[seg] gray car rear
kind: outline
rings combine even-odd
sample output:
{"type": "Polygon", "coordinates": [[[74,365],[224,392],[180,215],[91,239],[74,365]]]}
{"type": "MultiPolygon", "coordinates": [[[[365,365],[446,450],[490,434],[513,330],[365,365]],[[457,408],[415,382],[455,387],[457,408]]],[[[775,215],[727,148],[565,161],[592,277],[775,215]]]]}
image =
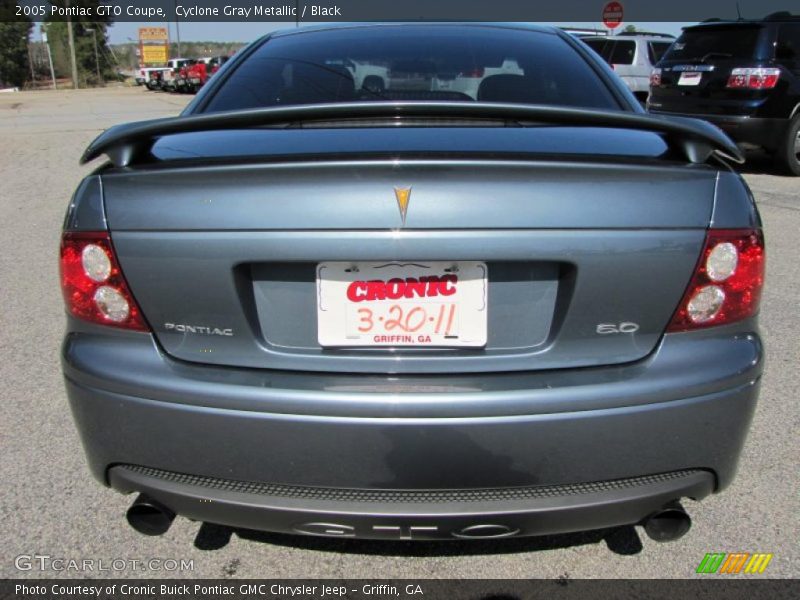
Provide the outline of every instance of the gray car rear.
{"type": "MultiPolygon", "coordinates": [[[[157,509],[232,525],[342,537],[424,538],[487,537],[555,532],[640,522],[685,497],[700,498],[729,484],[758,393],[762,350],[754,318],[696,332],[666,332],[695,274],[710,229],[761,230],[756,207],[743,181],[711,154],[715,138],[661,131],[659,121],[635,127],[528,122],[523,128],[500,118],[443,120],[436,114],[405,127],[389,127],[383,116],[345,124],[333,120],[290,128],[229,126],[166,133],[151,139],[144,159],[130,159],[142,146],[131,137],[106,152],[117,159],[90,176],[76,195],[66,222],[67,231],[108,230],[119,265],[150,332],[128,332],[70,319],[63,353],[67,388],[95,476],[124,492],[144,492],[157,509]],[[328,262],[484,262],[488,271],[488,336],[485,348],[321,347],[317,336],[317,264],[328,262]],[[399,209],[395,187],[412,188],[406,215],[399,209]],[[196,503],[207,496],[214,506],[196,503]]],[[[633,99],[616,89],[632,113],[639,113],[633,99]]]]}

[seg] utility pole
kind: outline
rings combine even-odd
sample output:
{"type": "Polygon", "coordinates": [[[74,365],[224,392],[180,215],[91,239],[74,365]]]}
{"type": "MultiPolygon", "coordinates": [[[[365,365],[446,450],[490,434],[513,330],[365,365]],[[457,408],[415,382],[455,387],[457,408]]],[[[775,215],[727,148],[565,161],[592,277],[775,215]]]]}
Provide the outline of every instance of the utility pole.
{"type": "Polygon", "coordinates": [[[99,62],[98,49],[96,35],[96,28],[85,28],[84,31],[87,32],[91,32],[93,36],[94,46],[95,59],[96,73],[98,84],[104,84],[101,78],[100,71],[99,62]]]}
{"type": "Polygon", "coordinates": [[[35,88],[36,80],[34,66],[31,46],[31,42],[28,38],[28,36],[24,36],[23,38],[26,42],[28,51],[28,58],[31,74],[31,83],[35,88]]]}
{"type": "Polygon", "coordinates": [[[66,0],[65,4],[67,11],[67,21],[68,41],[70,54],[71,68],[73,84],[73,88],[77,90],[79,85],[78,82],[78,76],[77,65],[71,17],[69,11],[70,5],[69,0],[66,0]]]}
{"type": "Polygon", "coordinates": [[[174,0],[175,13],[176,19],[175,23],[176,27],[176,34],[177,48],[178,58],[182,57],[182,54],[180,36],[179,21],[177,13],[177,0],[174,0]]]}
{"type": "Polygon", "coordinates": [[[57,87],[53,64],[51,52],[46,32],[43,25],[42,27],[41,36],[42,36],[42,40],[45,44],[47,51],[48,60],[50,69],[53,88],[54,90],[58,88],[57,87]]]}

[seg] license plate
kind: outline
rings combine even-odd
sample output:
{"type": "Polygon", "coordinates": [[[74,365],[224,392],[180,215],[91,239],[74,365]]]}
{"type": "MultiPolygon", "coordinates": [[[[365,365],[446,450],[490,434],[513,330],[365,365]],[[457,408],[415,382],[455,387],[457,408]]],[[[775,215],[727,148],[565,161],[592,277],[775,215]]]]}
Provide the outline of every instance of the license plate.
{"type": "Polygon", "coordinates": [[[681,73],[678,81],[678,85],[687,86],[697,86],[700,84],[702,77],[702,73],[700,72],[687,71],[681,73]]]}
{"type": "Polygon", "coordinates": [[[483,347],[487,340],[487,311],[488,271],[485,263],[468,261],[438,262],[324,262],[317,266],[317,296],[318,342],[322,347],[372,346],[483,347]]]}

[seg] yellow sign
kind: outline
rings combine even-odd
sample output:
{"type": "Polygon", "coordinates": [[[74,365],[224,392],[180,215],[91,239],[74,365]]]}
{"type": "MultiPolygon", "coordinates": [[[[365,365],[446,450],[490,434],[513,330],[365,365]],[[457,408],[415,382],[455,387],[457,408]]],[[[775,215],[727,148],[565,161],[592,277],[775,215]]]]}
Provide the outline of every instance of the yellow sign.
{"type": "Polygon", "coordinates": [[[166,28],[160,27],[143,27],[139,29],[139,41],[161,41],[166,42],[168,39],[168,33],[166,28]]]}
{"type": "Polygon", "coordinates": [[[162,65],[166,63],[168,59],[168,49],[167,45],[142,45],[141,50],[141,62],[145,64],[157,64],[162,65]]]}

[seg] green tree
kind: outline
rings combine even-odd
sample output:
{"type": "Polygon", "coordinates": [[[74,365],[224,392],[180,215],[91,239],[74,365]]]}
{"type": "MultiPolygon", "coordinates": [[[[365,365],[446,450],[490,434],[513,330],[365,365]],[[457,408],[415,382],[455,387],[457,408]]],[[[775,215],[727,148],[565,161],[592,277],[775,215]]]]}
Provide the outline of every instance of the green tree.
{"type": "Polygon", "coordinates": [[[636,25],[630,24],[624,28],[624,32],[628,32],[632,33],[637,31],[636,25]]]}
{"type": "MultiPolygon", "coordinates": [[[[114,22],[111,18],[100,18],[95,16],[93,21],[82,17],[73,17],[72,22],[77,68],[81,85],[97,85],[108,79],[116,78],[117,65],[113,54],[109,48],[107,40],[107,27],[114,22]],[[96,77],[99,66],[100,80],[96,77]],[[95,54],[95,37],[98,51],[95,54]]],[[[69,53],[67,25],[66,21],[46,18],[46,25],[53,55],[54,66],[58,77],[69,77],[71,72],[69,53]]],[[[96,7],[103,2],[99,0],[70,0],[70,6],[92,8],[91,14],[96,15],[96,7]]],[[[62,7],[66,4],[65,0],[50,0],[50,4],[62,7]]]]}
{"type": "Polygon", "coordinates": [[[28,46],[28,41],[33,25],[29,19],[22,21],[0,21],[0,85],[22,86],[29,77],[30,73],[28,46]]]}

